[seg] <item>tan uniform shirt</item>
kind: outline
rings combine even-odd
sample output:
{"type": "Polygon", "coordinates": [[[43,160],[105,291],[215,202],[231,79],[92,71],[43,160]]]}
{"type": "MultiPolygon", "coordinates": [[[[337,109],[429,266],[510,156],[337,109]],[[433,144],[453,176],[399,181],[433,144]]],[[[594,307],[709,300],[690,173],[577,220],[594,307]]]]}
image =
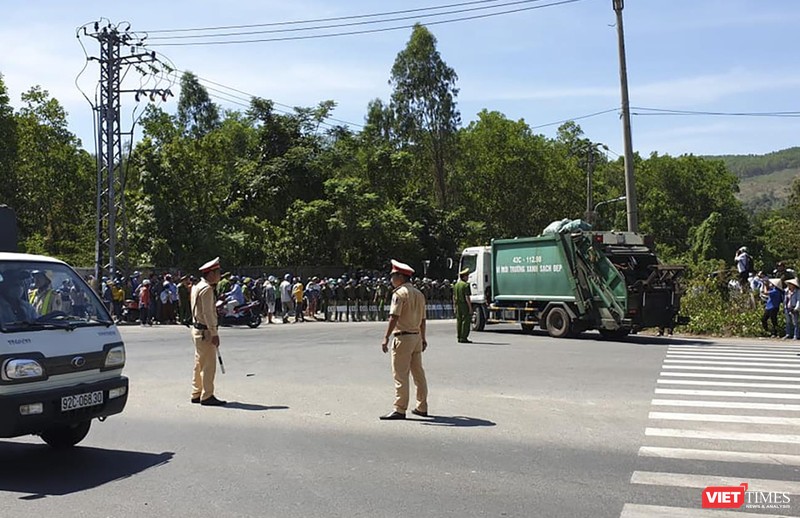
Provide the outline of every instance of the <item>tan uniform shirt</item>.
{"type": "Polygon", "coordinates": [[[207,283],[203,278],[198,284],[193,287],[191,295],[191,303],[193,322],[206,325],[211,337],[218,335],[217,327],[218,322],[215,304],[215,293],[213,287],[207,283]]]}
{"type": "Polygon", "coordinates": [[[390,315],[397,316],[396,332],[415,333],[419,333],[422,321],[425,319],[425,305],[426,303],[424,295],[410,283],[406,283],[395,289],[392,298],[390,310],[390,315]]]}

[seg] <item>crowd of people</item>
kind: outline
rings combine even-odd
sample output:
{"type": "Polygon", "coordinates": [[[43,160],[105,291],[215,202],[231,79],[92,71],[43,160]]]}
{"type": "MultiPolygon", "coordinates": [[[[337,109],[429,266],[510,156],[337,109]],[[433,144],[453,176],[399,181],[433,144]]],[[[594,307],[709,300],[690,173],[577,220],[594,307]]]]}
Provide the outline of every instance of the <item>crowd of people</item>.
{"type": "MultiPolygon", "coordinates": [[[[267,274],[254,277],[225,272],[216,288],[217,301],[221,304],[225,315],[232,315],[240,307],[256,301],[259,310],[268,323],[302,322],[309,319],[339,322],[387,320],[393,290],[389,278],[358,274],[353,276],[327,277],[312,276],[304,279],[286,272],[281,279],[267,274]]],[[[190,275],[174,276],[169,273],[158,274],[154,272],[145,277],[138,270],[128,277],[119,274],[113,279],[102,277],[101,297],[117,323],[139,323],[143,326],[158,324],[177,324],[192,325],[190,294],[199,279],[190,275]]],[[[427,302],[427,319],[454,318],[453,285],[450,280],[436,280],[425,277],[414,279],[414,285],[425,295],[427,302]]]]}
{"type": "Polygon", "coordinates": [[[775,338],[800,340],[800,293],[796,273],[782,261],[778,262],[770,276],[761,271],[755,272],[753,260],[746,247],[740,247],[734,257],[738,275],[738,286],[742,291],[751,290],[752,293],[757,294],[764,305],[761,322],[764,332],[775,338]],[[785,328],[785,334],[781,335],[778,324],[778,318],[782,308],[783,309],[785,328]]]}

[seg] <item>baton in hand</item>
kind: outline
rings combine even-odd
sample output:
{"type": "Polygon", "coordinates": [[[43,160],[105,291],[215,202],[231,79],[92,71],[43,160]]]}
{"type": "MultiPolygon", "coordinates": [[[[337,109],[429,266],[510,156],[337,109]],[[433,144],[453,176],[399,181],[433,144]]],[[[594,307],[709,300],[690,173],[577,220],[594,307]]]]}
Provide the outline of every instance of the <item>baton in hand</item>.
{"type": "Polygon", "coordinates": [[[222,374],[225,374],[225,369],[222,357],[218,347],[217,348],[217,356],[221,370],[222,374]]]}

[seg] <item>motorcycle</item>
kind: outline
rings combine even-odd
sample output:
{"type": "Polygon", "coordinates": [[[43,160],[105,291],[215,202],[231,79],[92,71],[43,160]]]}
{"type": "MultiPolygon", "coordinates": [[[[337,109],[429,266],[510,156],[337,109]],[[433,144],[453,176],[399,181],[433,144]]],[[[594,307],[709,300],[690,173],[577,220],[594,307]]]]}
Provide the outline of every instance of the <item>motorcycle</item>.
{"type": "Polygon", "coordinates": [[[122,321],[128,323],[134,323],[138,321],[140,317],[139,303],[135,300],[131,299],[126,299],[123,304],[122,317],[122,321]]]}
{"type": "Polygon", "coordinates": [[[226,300],[218,300],[216,303],[216,308],[218,319],[218,324],[221,326],[246,325],[251,328],[256,328],[261,324],[262,320],[261,312],[259,311],[260,305],[259,301],[254,301],[233,307],[233,315],[228,315],[227,304],[226,300]]]}

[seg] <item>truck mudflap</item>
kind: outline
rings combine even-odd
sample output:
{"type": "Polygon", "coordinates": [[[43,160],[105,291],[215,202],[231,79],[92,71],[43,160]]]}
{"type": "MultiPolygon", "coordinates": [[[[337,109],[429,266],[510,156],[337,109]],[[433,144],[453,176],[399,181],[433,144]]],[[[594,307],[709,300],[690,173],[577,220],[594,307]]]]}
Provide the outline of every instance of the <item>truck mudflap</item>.
{"type": "Polygon", "coordinates": [[[0,396],[0,433],[0,437],[7,438],[39,433],[55,425],[75,424],[96,418],[103,418],[122,412],[127,402],[129,378],[123,376],[119,377],[50,390],[0,396]],[[41,412],[23,415],[21,407],[37,406],[41,403],[41,412]],[[110,391],[117,397],[110,398],[110,391]]]}

